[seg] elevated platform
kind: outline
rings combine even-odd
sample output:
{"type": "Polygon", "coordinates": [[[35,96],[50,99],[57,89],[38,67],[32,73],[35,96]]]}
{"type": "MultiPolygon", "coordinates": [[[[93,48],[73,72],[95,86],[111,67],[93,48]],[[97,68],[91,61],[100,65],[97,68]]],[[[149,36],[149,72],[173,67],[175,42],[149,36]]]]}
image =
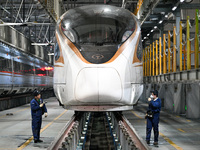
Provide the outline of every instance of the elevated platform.
{"type": "Polygon", "coordinates": [[[46,105],[48,110],[48,117],[46,118],[43,117],[42,127],[41,132],[41,139],[45,142],[41,143],[34,143],[32,139],[31,117],[31,113],[30,104],[27,104],[22,106],[7,110],[3,111],[0,111],[0,144],[0,149],[9,150],[22,150],[20,149],[27,150],[46,150],[50,144],[57,136],[64,126],[74,113],[73,111],[66,110],[59,106],[59,104],[55,97],[52,97],[44,100],[48,102],[46,105]]]}
{"type": "MultiPolygon", "coordinates": [[[[175,149],[182,150],[180,149],[188,150],[192,149],[193,150],[198,150],[200,145],[200,119],[194,119],[190,120],[185,118],[185,116],[178,116],[172,113],[167,111],[162,108],[161,115],[160,114],[159,133],[159,143],[158,147],[153,146],[153,142],[154,135],[152,130],[150,149],[151,147],[152,149],[153,150],[159,150],[157,149],[166,150],[177,150],[175,149]]],[[[139,102],[138,106],[134,106],[133,111],[122,112],[125,116],[130,122],[136,130],[139,135],[145,140],[146,136],[146,119],[144,119],[146,111],[148,107],[148,104],[139,102]]]]}

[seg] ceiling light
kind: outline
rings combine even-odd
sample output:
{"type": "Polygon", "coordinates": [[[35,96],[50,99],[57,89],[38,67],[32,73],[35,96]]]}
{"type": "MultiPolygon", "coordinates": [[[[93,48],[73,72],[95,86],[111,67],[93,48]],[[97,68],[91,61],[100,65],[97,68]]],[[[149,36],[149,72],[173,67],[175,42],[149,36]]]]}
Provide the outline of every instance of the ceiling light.
{"type": "Polygon", "coordinates": [[[154,29],[158,28],[156,27],[158,26],[154,26],[154,29]]]}
{"type": "Polygon", "coordinates": [[[158,18],[151,18],[151,20],[158,20],[158,18]]]}
{"type": "Polygon", "coordinates": [[[150,34],[147,34],[148,37],[150,34]]]}
{"type": "Polygon", "coordinates": [[[155,31],[153,30],[152,28],[151,32],[155,31]]]}
{"type": "Polygon", "coordinates": [[[50,53],[47,55],[54,55],[54,53],[50,53]]]}
{"type": "Polygon", "coordinates": [[[180,0],[180,2],[184,2],[184,0],[180,0]]]}
{"type": "Polygon", "coordinates": [[[143,38],[146,39],[146,37],[143,38]]]}
{"type": "Polygon", "coordinates": [[[166,13],[165,18],[168,18],[168,15],[166,13]]]}
{"type": "Polygon", "coordinates": [[[160,20],[159,23],[160,24],[164,21],[162,20],[160,20]]]}
{"type": "Polygon", "coordinates": [[[143,39],[142,42],[144,41],[143,39]]]}
{"type": "Polygon", "coordinates": [[[172,11],[176,10],[177,6],[174,6],[172,9],[172,11]]]}

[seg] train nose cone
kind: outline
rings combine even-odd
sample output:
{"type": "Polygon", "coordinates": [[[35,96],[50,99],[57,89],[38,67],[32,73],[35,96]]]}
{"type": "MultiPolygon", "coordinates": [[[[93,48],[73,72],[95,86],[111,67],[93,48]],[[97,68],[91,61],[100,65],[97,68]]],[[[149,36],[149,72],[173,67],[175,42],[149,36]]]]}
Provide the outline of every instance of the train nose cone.
{"type": "Polygon", "coordinates": [[[118,73],[115,69],[111,68],[83,68],[79,73],[77,77],[75,88],[75,95],[77,100],[82,102],[91,103],[110,103],[120,101],[122,96],[122,87],[120,77],[118,73]]]}

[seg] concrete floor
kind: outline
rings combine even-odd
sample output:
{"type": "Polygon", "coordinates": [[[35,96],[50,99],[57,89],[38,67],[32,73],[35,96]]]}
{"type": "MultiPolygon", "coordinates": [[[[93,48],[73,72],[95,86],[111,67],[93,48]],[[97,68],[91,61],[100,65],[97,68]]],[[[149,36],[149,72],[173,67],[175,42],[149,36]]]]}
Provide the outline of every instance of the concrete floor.
{"type": "Polygon", "coordinates": [[[52,141],[57,137],[61,130],[74,113],[73,111],[66,110],[59,106],[58,102],[54,97],[47,99],[44,100],[49,102],[46,104],[48,111],[48,117],[46,118],[43,117],[41,139],[45,142],[41,143],[34,143],[30,138],[32,137],[31,120],[31,115],[30,104],[27,104],[22,106],[7,110],[3,111],[0,111],[0,149],[7,150],[22,150],[20,149],[29,150],[46,150],[49,146],[52,141]],[[5,115],[9,113],[13,113],[13,115],[5,115]],[[24,143],[27,142],[27,144],[24,143]]]}
{"type": "MultiPolygon", "coordinates": [[[[159,130],[159,143],[158,147],[153,146],[153,139],[154,135],[152,130],[151,139],[151,143],[149,147],[153,150],[177,150],[175,149],[182,150],[180,149],[187,150],[199,150],[200,148],[200,119],[191,120],[187,119],[183,116],[178,116],[162,109],[160,117],[159,130]]],[[[134,106],[133,111],[129,111],[123,112],[123,113],[133,126],[136,130],[139,135],[145,140],[146,136],[146,119],[144,119],[148,106],[147,104],[139,102],[138,106],[134,106]]]]}
{"type": "MultiPolygon", "coordinates": [[[[46,150],[54,139],[56,138],[64,126],[74,113],[73,111],[65,110],[61,107],[59,105],[54,96],[51,98],[44,100],[49,102],[46,105],[48,110],[48,114],[49,114],[47,118],[43,118],[41,138],[44,142],[42,143],[34,143],[31,139],[32,135],[31,124],[31,117],[30,106],[29,104],[3,111],[0,111],[0,150],[22,150],[20,149],[29,150],[46,150]],[[5,115],[10,113],[13,113],[13,115],[5,115]]],[[[152,140],[150,146],[151,150],[173,150],[177,149],[192,150],[199,150],[200,144],[200,119],[193,120],[189,120],[184,117],[178,116],[162,109],[160,117],[160,122],[159,127],[160,131],[159,142],[159,146],[154,148],[153,143],[153,131],[152,134],[152,140]]],[[[146,132],[146,120],[144,119],[145,113],[147,109],[147,104],[139,102],[138,106],[134,106],[133,110],[124,112],[123,113],[134,127],[139,135],[145,140],[146,132]]]]}

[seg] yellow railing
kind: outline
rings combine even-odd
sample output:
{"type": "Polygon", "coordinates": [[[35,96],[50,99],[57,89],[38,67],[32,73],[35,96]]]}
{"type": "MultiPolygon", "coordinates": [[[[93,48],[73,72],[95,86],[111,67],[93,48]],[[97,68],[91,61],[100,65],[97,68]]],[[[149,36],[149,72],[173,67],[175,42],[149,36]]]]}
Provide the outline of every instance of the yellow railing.
{"type": "Polygon", "coordinates": [[[163,34],[163,41],[161,37],[159,37],[159,41],[157,40],[148,46],[143,50],[143,71],[144,71],[143,75],[146,76],[152,76],[174,72],[186,70],[190,70],[192,68],[196,69],[199,68],[199,15],[199,10],[196,10],[195,25],[195,37],[192,39],[190,39],[190,30],[191,26],[189,18],[189,16],[187,16],[187,20],[185,30],[186,28],[186,37],[183,37],[183,25],[181,21],[179,26],[180,30],[177,34],[176,29],[176,27],[173,28],[173,34],[171,35],[170,31],[168,31],[168,35],[163,34]],[[177,47],[177,37],[178,33],[180,37],[180,43],[177,47]],[[194,50],[191,50],[191,41],[193,41],[194,39],[194,50]],[[191,59],[195,61],[193,65],[191,65],[191,59]],[[177,56],[177,51],[179,48],[179,56],[177,56]],[[177,57],[179,57],[179,62],[177,62],[177,57]],[[192,58],[191,58],[191,54],[192,54],[192,58]]]}

